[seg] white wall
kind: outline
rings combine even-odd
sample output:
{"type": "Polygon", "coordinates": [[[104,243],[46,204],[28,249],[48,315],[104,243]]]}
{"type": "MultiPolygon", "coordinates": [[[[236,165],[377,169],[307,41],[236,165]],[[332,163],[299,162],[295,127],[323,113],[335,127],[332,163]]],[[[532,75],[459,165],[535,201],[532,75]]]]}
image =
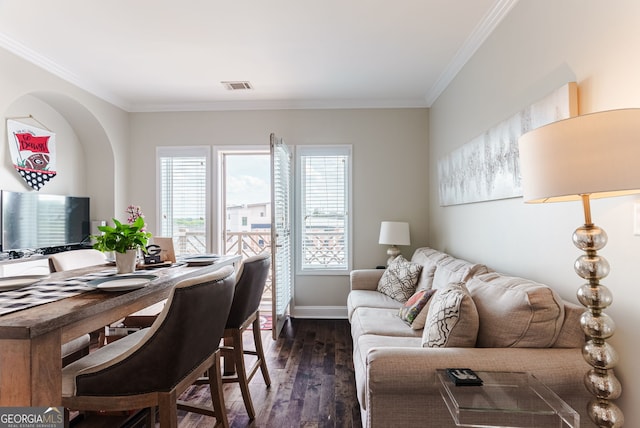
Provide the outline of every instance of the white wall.
{"type": "MultiPolygon", "coordinates": [[[[436,169],[439,158],[464,144],[487,129],[569,81],[577,81],[579,88],[579,109],[581,114],[608,109],[640,106],[640,58],[637,53],[640,42],[640,2],[633,0],[606,2],[598,0],[521,0],[432,107],[430,114],[430,206],[429,215],[430,245],[467,259],[485,263],[497,270],[551,284],[567,299],[576,302],[575,293],[583,281],[573,272],[573,261],[581,254],[570,241],[573,230],[584,222],[580,203],[525,205],[522,198],[447,207],[439,207],[436,169]]],[[[592,201],[593,220],[609,234],[609,243],[601,253],[610,261],[612,272],[602,283],[612,288],[614,303],[607,311],[617,323],[617,330],[611,342],[620,354],[620,362],[615,372],[623,384],[623,396],[617,401],[625,413],[628,427],[640,425],[640,408],[634,404],[640,402],[640,368],[635,364],[640,347],[635,328],[640,322],[637,299],[638,276],[635,272],[640,256],[640,237],[632,235],[632,204],[638,197],[592,201]]]]}
{"type": "MultiPolygon", "coordinates": [[[[72,195],[85,195],[91,197],[92,218],[109,218],[126,207],[122,201],[126,199],[128,168],[127,147],[129,134],[127,113],[33,65],[0,48],[0,110],[4,118],[31,115],[56,134],[58,153],[57,165],[58,175],[42,188],[41,193],[72,195]]],[[[7,143],[6,124],[4,119],[0,124],[2,147],[0,151],[0,189],[19,191],[31,191],[13,168],[7,143]]]]}
{"type": "MultiPolygon", "coordinates": [[[[428,111],[424,109],[375,110],[295,110],[228,112],[142,113],[131,115],[131,157],[137,161],[132,170],[132,180],[135,184],[130,195],[130,202],[142,206],[151,231],[156,229],[155,196],[155,147],[189,145],[253,146],[263,144],[268,147],[270,132],[276,132],[288,145],[329,144],[353,144],[354,268],[368,268],[385,263],[387,249],[377,243],[381,220],[404,220],[410,222],[412,246],[402,248],[404,254],[410,257],[414,248],[427,244],[427,157],[428,111]]],[[[348,276],[297,276],[294,294],[297,315],[337,314],[346,315],[346,299],[349,287],[348,276]]]]}

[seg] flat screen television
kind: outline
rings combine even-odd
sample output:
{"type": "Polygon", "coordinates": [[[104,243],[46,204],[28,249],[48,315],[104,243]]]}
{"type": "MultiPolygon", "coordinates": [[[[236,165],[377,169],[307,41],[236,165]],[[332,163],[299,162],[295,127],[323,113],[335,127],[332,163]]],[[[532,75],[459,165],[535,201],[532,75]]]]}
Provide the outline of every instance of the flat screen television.
{"type": "Polygon", "coordinates": [[[68,196],[40,194],[35,192],[17,192],[2,190],[0,196],[0,224],[2,232],[0,251],[4,252],[28,249],[41,249],[45,248],[77,245],[87,241],[90,234],[90,227],[89,198],[68,196]]]}

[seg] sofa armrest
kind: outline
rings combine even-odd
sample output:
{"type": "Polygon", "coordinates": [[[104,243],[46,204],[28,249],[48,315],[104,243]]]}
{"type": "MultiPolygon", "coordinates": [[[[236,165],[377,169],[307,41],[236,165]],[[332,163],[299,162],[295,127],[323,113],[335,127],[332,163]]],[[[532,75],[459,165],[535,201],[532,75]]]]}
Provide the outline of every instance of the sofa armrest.
{"type": "MultiPolygon", "coordinates": [[[[590,398],[583,384],[583,378],[589,367],[583,359],[579,348],[566,349],[548,348],[535,349],[529,348],[413,348],[383,347],[371,349],[367,357],[367,407],[367,417],[370,427],[381,427],[393,421],[390,416],[412,411],[421,403],[430,403],[429,416],[437,426],[452,426],[451,419],[439,393],[435,370],[451,367],[467,367],[477,371],[524,371],[532,373],[571,406],[581,414],[581,420],[589,420],[585,412],[585,404],[590,398]]],[[[405,422],[417,423],[422,416],[418,414],[413,422],[409,416],[405,422]]]]}
{"type": "Polygon", "coordinates": [[[362,269],[351,271],[350,276],[350,282],[351,290],[376,290],[378,283],[384,272],[384,269],[362,269]]]}

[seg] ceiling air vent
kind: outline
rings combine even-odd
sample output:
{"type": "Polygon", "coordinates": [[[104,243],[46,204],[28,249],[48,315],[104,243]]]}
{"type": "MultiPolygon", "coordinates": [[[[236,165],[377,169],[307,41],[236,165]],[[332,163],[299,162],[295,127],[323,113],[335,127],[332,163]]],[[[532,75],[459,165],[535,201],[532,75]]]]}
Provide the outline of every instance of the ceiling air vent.
{"type": "Polygon", "coordinates": [[[221,82],[225,87],[226,89],[231,90],[248,90],[253,89],[249,81],[223,81],[221,82]]]}

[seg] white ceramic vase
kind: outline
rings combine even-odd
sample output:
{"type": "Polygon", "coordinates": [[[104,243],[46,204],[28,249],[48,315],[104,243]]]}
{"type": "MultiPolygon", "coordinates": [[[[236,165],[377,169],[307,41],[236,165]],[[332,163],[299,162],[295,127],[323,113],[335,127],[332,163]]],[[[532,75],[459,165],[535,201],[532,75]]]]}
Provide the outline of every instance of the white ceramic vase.
{"type": "Polygon", "coordinates": [[[133,273],[135,271],[137,259],[137,255],[138,251],[133,249],[123,253],[115,252],[116,260],[116,273],[119,274],[133,273]]]}

